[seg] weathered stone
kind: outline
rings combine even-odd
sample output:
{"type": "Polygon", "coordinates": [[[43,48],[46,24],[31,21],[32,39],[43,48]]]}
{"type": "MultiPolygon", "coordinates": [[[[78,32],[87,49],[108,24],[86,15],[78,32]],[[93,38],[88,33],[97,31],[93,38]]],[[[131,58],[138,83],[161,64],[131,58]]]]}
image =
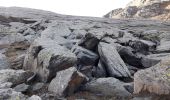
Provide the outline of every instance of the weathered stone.
{"type": "Polygon", "coordinates": [[[25,54],[21,55],[20,55],[13,59],[12,58],[10,62],[11,66],[10,68],[15,69],[22,69],[25,57],[25,54]]]}
{"type": "Polygon", "coordinates": [[[73,54],[74,52],[75,54],[76,55],[78,60],[78,64],[87,66],[88,65],[95,65],[99,57],[98,56],[98,55],[91,51],[78,46],[75,46],[72,50],[73,54]]]}
{"type": "Polygon", "coordinates": [[[81,41],[80,42],[79,44],[78,42],[79,46],[81,46],[89,50],[95,50],[99,42],[99,39],[97,37],[90,33],[87,33],[84,38],[83,37],[81,41]]]}
{"type": "Polygon", "coordinates": [[[93,69],[93,76],[97,78],[104,77],[108,76],[107,75],[107,73],[105,67],[99,59],[99,61],[98,66],[95,66],[93,69]]]}
{"type": "Polygon", "coordinates": [[[31,91],[36,91],[40,89],[44,86],[44,83],[34,83],[36,84],[32,85],[32,87],[31,91]]]}
{"type": "Polygon", "coordinates": [[[8,89],[0,89],[0,99],[3,100],[26,100],[27,98],[28,97],[24,95],[20,92],[17,92],[10,88],[8,89]]]}
{"type": "Polygon", "coordinates": [[[102,43],[99,43],[98,47],[98,51],[100,56],[101,61],[105,66],[108,76],[115,77],[130,77],[130,73],[127,67],[121,58],[114,46],[115,45],[104,43],[100,42],[102,43]]]}
{"type": "Polygon", "coordinates": [[[15,91],[20,92],[26,92],[30,87],[30,86],[25,84],[25,83],[21,84],[20,84],[15,87],[14,88],[15,91]]]}
{"type": "Polygon", "coordinates": [[[170,93],[169,80],[169,71],[170,73],[169,68],[170,64],[169,61],[169,57],[162,59],[161,62],[150,68],[138,71],[139,72],[135,73],[134,78],[134,93],[136,94],[149,93],[159,95],[168,95],[170,93]]]}
{"type": "Polygon", "coordinates": [[[7,82],[11,82],[14,86],[22,83],[26,82],[28,78],[32,76],[34,74],[32,72],[28,72],[21,70],[17,70],[7,69],[3,69],[5,70],[0,70],[0,78],[1,76],[0,81],[1,84],[7,82]]]}
{"type": "Polygon", "coordinates": [[[41,37],[49,38],[53,40],[55,40],[59,37],[57,36],[65,37],[69,36],[69,35],[71,32],[68,27],[69,26],[67,26],[64,24],[57,24],[55,25],[55,24],[49,27],[41,33],[41,37]]]}
{"type": "Polygon", "coordinates": [[[124,83],[114,78],[108,77],[110,78],[99,78],[95,80],[93,80],[85,85],[85,90],[95,93],[105,95],[105,96],[108,95],[106,96],[120,97],[125,98],[126,96],[126,98],[131,96],[131,93],[130,93],[125,89],[123,85],[124,83]]]}
{"type": "Polygon", "coordinates": [[[25,58],[24,65],[24,69],[33,71],[33,72],[37,73],[37,76],[39,80],[45,82],[49,81],[54,77],[55,77],[57,71],[63,70],[73,66],[76,62],[77,60],[76,56],[67,49],[59,45],[54,41],[52,40],[38,39],[34,41],[34,42],[29,49],[29,50],[25,58]]]}
{"type": "Polygon", "coordinates": [[[48,88],[49,91],[53,92],[58,95],[61,96],[68,96],[72,94],[78,89],[82,82],[83,82],[87,79],[86,78],[84,75],[77,71],[78,70],[74,67],[72,67],[63,71],[58,72],[56,76],[51,82],[48,88]]]}

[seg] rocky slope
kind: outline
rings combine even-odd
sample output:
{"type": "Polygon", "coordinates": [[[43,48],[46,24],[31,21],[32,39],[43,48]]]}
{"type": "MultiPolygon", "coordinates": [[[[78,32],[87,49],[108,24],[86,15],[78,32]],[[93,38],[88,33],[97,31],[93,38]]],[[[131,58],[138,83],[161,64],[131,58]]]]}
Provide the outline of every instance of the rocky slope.
{"type": "Polygon", "coordinates": [[[149,20],[124,20],[88,17],[71,16],[61,15],[50,12],[32,9],[12,7],[13,8],[0,8],[0,86],[0,100],[52,100],[65,99],[72,100],[76,99],[99,100],[145,100],[143,99],[151,100],[168,100],[170,93],[170,86],[169,82],[170,76],[169,64],[170,50],[170,22],[165,22],[149,20]]]}
{"type": "Polygon", "coordinates": [[[162,21],[170,20],[170,0],[134,0],[132,1],[128,4],[127,5],[125,8],[121,8],[113,10],[104,16],[104,17],[109,18],[132,18],[149,19],[164,20],[162,21]]]}

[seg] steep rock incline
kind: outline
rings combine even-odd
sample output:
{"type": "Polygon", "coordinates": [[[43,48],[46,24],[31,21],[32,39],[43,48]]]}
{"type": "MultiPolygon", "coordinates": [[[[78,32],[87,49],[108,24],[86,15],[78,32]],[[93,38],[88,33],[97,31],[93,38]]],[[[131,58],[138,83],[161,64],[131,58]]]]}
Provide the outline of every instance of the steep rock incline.
{"type": "Polygon", "coordinates": [[[165,22],[149,20],[131,20],[133,19],[126,20],[89,17],[72,16],[55,14],[55,13],[45,11],[32,9],[12,7],[13,8],[0,8],[0,62],[0,78],[3,78],[0,81],[0,99],[5,100],[10,100],[14,98],[28,100],[37,100],[74,99],[83,99],[85,98],[90,99],[103,100],[107,99],[126,100],[151,98],[161,100],[159,97],[162,97],[166,99],[169,97],[169,83],[168,85],[169,74],[167,70],[169,64],[165,64],[163,69],[161,66],[165,58],[169,57],[170,53],[170,22],[165,22]],[[168,89],[165,91],[154,91],[154,86],[156,90],[161,89],[168,89]],[[156,75],[159,79],[160,80],[155,79],[156,75]],[[166,75],[165,79],[161,77],[166,75]],[[158,71],[153,70],[162,69],[158,71]],[[149,83],[147,79],[151,80],[149,83]]]}
{"type": "Polygon", "coordinates": [[[140,19],[144,18],[147,19],[145,18],[151,19],[164,20],[162,21],[170,20],[170,1],[168,0],[134,0],[132,1],[128,4],[127,5],[125,8],[121,8],[113,10],[104,16],[104,17],[109,18],[142,18],[140,19]]]}

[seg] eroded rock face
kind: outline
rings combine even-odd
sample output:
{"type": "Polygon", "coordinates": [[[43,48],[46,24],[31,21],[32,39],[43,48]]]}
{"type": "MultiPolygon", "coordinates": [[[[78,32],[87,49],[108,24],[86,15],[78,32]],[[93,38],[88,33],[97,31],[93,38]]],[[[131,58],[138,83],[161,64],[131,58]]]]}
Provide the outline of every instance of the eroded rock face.
{"type": "Polygon", "coordinates": [[[106,44],[108,43],[101,43],[103,42],[99,43],[98,47],[98,51],[101,59],[101,62],[104,64],[109,76],[112,77],[130,77],[130,73],[127,67],[124,62],[121,58],[116,49],[114,46],[115,45],[106,44]]]}
{"type": "Polygon", "coordinates": [[[86,77],[84,75],[77,71],[78,70],[74,67],[72,67],[63,71],[58,72],[56,76],[51,82],[48,88],[49,91],[53,92],[58,95],[61,96],[68,96],[72,94],[80,87],[81,83],[84,83],[82,82],[86,81],[86,77]]]}
{"type": "Polygon", "coordinates": [[[168,20],[170,19],[169,16],[169,9],[170,1],[168,0],[134,0],[132,1],[124,8],[125,9],[118,8],[122,10],[118,10],[118,9],[113,10],[104,16],[104,17],[111,18],[146,18],[153,19],[164,20],[168,20]]]}

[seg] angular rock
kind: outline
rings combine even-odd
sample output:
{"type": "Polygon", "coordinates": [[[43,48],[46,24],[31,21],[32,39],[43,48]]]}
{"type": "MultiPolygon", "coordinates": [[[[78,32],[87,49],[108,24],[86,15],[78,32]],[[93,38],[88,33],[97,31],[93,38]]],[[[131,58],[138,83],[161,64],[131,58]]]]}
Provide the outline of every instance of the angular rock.
{"type": "Polygon", "coordinates": [[[142,63],[141,62],[142,57],[138,56],[140,55],[135,54],[135,52],[132,48],[119,45],[117,45],[117,50],[124,62],[132,66],[138,67],[140,67],[138,68],[143,67],[142,63]]]}
{"type": "Polygon", "coordinates": [[[29,49],[29,50],[25,58],[24,63],[24,68],[25,70],[29,70],[34,72],[37,73],[37,76],[39,80],[45,82],[49,81],[54,77],[55,77],[57,71],[60,71],[68,68],[71,67],[76,64],[77,58],[72,52],[67,49],[57,44],[55,41],[51,40],[46,40],[41,38],[34,41],[34,42],[29,49]]]}
{"type": "Polygon", "coordinates": [[[80,39],[84,37],[87,32],[84,30],[75,30],[66,38],[71,39],[80,39]]]}
{"type": "Polygon", "coordinates": [[[99,58],[97,54],[91,51],[78,46],[75,46],[72,50],[73,54],[74,52],[75,54],[76,55],[78,60],[78,64],[87,66],[90,65],[95,65],[98,59],[99,58]]]}
{"type": "Polygon", "coordinates": [[[95,50],[99,42],[99,39],[94,35],[90,33],[87,33],[84,38],[81,39],[80,43],[78,43],[78,45],[83,47],[89,50],[95,50]]]}
{"type": "Polygon", "coordinates": [[[110,78],[99,78],[95,80],[93,80],[90,82],[86,84],[84,89],[87,91],[89,91],[93,93],[101,94],[105,96],[109,96],[118,97],[125,98],[123,99],[130,97],[131,95],[131,93],[130,93],[125,89],[123,85],[124,83],[120,81],[117,79],[109,77],[110,78]]]}
{"type": "Polygon", "coordinates": [[[95,66],[78,66],[79,70],[78,68],[79,71],[90,79],[94,78],[93,77],[93,73],[92,75],[93,67],[95,66]]]}
{"type": "Polygon", "coordinates": [[[48,90],[55,93],[56,95],[61,96],[68,96],[74,93],[85,80],[86,82],[86,77],[84,75],[77,71],[78,70],[74,67],[72,67],[63,71],[58,72],[56,76],[51,82],[48,88],[48,90]]]}
{"type": "Polygon", "coordinates": [[[28,97],[24,95],[20,92],[17,92],[10,88],[8,89],[0,89],[0,100],[26,100],[27,98],[28,97]]]}
{"type": "Polygon", "coordinates": [[[147,69],[141,70],[136,73],[135,72],[134,79],[134,93],[137,94],[145,94],[147,93],[159,95],[169,95],[170,91],[169,77],[170,75],[169,76],[170,70],[169,71],[170,62],[169,64],[170,60],[169,62],[170,57],[169,56],[161,60],[161,62],[152,67],[151,67],[147,69]]]}
{"type": "Polygon", "coordinates": [[[29,78],[34,74],[32,72],[20,70],[5,69],[4,70],[0,70],[0,78],[1,76],[0,81],[1,84],[6,82],[10,82],[14,85],[13,86],[26,82],[28,78],[29,78]]]}
{"type": "Polygon", "coordinates": [[[107,75],[107,73],[105,67],[101,62],[100,59],[97,67],[96,65],[93,70],[93,76],[97,78],[104,77],[108,76],[107,75]]]}
{"type": "Polygon", "coordinates": [[[10,68],[18,70],[16,69],[22,69],[25,57],[25,54],[24,54],[17,56],[17,57],[13,59],[12,58],[10,62],[11,66],[10,68]]]}
{"type": "Polygon", "coordinates": [[[126,77],[130,77],[130,73],[127,67],[124,62],[121,58],[114,46],[115,45],[100,42],[98,46],[98,50],[100,57],[101,61],[105,66],[108,76],[113,77],[120,77],[118,78],[126,77]]]}
{"type": "Polygon", "coordinates": [[[31,91],[36,91],[40,89],[44,86],[44,83],[35,83],[33,86],[32,84],[31,91]]]}
{"type": "Polygon", "coordinates": [[[58,39],[55,37],[62,36],[60,37],[65,37],[70,36],[68,35],[72,32],[70,31],[68,26],[64,24],[55,24],[51,26],[46,29],[41,33],[41,37],[49,38],[53,40],[54,40],[58,39]]]}
{"type": "Polygon", "coordinates": [[[30,87],[30,86],[25,84],[25,83],[21,84],[20,84],[15,87],[14,88],[15,91],[20,92],[26,92],[30,87]]]}
{"type": "Polygon", "coordinates": [[[159,46],[157,46],[157,50],[155,51],[159,52],[164,53],[169,53],[170,51],[170,41],[161,41],[159,46]]]}

